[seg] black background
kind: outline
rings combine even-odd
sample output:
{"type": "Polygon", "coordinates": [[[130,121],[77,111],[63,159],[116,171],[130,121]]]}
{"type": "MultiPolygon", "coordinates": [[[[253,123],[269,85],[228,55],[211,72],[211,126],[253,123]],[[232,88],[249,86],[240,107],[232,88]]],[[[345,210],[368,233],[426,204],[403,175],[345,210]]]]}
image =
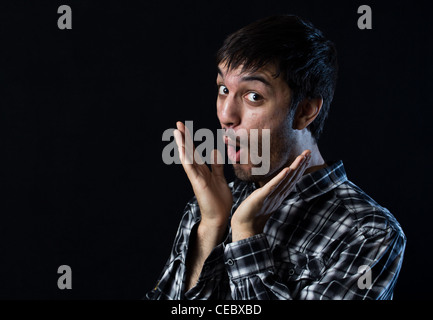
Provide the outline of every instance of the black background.
{"type": "Polygon", "coordinates": [[[168,256],[184,206],[193,193],[181,166],[163,164],[161,154],[167,143],[161,140],[164,130],[174,127],[177,120],[194,120],[194,128],[219,128],[215,110],[215,52],[228,34],[259,18],[273,14],[292,13],[310,20],[335,42],[339,53],[340,74],[336,93],[319,147],[327,160],[343,159],[349,178],[395,215],[406,233],[408,240],[402,271],[395,292],[395,299],[432,298],[432,214],[429,207],[432,175],[429,167],[431,146],[432,84],[433,58],[431,7],[420,2],[303,1],[140,1],[2,1],[0,8],[0,153],[1,157],[0,176],[0,299],[140,299],[152,288],[168,256]],[[373,30],[359,30],[357,8],[363,4],[371,5],[373,13],[373,30]],[[62,3],[72,7],[72,30],[59,30],[57,9],[62,3]],[[64,263],[72,268],[72,290],[59,290],[57,268],[64,263]]]}

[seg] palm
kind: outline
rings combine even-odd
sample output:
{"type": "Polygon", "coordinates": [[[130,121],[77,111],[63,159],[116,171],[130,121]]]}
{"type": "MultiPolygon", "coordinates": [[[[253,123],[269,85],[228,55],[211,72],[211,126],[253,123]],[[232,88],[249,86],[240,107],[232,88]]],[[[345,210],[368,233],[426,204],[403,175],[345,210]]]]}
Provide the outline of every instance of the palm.
{"type": "Polygon", "coordinates": [[[243,201],[234,214],[232,221],[232,228],[234,241],[262,232],[265,224],[271,215],[281,204],[288,196],[302,176],[309,163],[311,151],[305,150],[289,167],[285,168],[278,174],[262,187],[254,191],[248,198],[243,201]]]}
{"type": "MultiPolygon", "coordinates": [[[[176,143],[177,143],[182,164],[192,186],[201,210],[202,215],[211,220],[223,221],[227,221],[232,204],[232,195],[223,173],[223,165],[217,164],[216,160],[221,157],[218,151],[214,149],[214,163],[211,171],[206,164],[199,164],[203,161],[196,161],[198,156],[196,153],[191,161],[185,161],[187,156],[192,156],[185,153],[185,139],[188,139],[192,146],[192,140],[189,133],[183,124],[178,123],[178,129],[175,133],[176,143]]],[[[220,163],[223,161],[218,161],[220,163]]]]}
{"type": "Polygon", "coordinates": [[[210,171],[208,167],[204,164],[195,169],[196,174],[194,179],[190,180],[195,194],[196,194],[199,205],[202,210],[206,208],[212,209],[211,212],[226,213],[228,217],[232,204],[232,194],[228,186],[224,177],[216,174],[215,171],[210,171]]]}

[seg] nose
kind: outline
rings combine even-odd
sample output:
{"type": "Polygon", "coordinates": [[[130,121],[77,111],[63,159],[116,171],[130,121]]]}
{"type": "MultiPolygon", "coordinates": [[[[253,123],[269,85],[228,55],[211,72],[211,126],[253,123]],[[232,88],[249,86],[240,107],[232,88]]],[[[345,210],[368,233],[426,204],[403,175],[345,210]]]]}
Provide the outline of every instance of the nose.
{"type": "Polygon", "coordinates": [[[223,99],[218,99],[217,104],[217,115],[221,124],[225,128],[235,128],[240,125],[241,121],[241,106],[236,100],[234,96],[229,95],[223,99]]]}

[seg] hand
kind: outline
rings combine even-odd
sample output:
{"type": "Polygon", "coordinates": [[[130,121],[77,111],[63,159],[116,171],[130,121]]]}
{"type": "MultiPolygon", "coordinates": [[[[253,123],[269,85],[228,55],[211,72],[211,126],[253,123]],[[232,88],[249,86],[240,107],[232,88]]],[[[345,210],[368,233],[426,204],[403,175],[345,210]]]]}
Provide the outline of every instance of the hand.
{"type": "Polygon", "coordinates": [[[222,157],[219,151],[215,149],[213,152],[213,164],[211,164],[212,172],[203,161],[198,161],[203,164],[197,164],[197,158],[201,156],[194,152],[194,157],[190,154],[186,154],[185,144],[188,143],[193,147],[193,142],[188,128],[181,122],[177,122],[177,130],[173,131],[178,149],[181,162],[191,184],[199,205],[202,217],[200,226],[206,226],[212,228],[217,228],[225,231],[228,221],[233,200],[231,191],[228,186],[223,171],[222,157]]]}
{"type": "Polygon", "coordinates": [[[310,150],[305,150],[290,166],[285,168],[277,175],[262,187],[256,190],[242,202],[233,215],[231,223],[232,231],[232,240],[233,242],[253,236],[262,232],[265,225],[271,215],[281,204],[287,197],[302,176],[309,162],[311,155],[310,150]]]}

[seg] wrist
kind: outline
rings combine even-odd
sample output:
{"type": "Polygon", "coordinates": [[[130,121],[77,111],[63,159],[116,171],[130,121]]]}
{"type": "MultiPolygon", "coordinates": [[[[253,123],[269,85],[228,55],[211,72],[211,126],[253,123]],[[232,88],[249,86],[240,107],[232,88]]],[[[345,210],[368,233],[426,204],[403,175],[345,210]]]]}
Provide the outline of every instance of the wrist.
{"type": "Polygon", "coordinates": [[[232,240],[233,242],[248,238],[253,236],[256,235],[263,233],[264,227],[267,221],[267,217],[266,219],[256,219],[251,221],[240,223],[233,219],[231,223],[232,235],[232,240]]]}
{"type": "Polygon", "coordinates": [[[255,235],[259,234],[263,232],[263,228],[257,227],[255,227],[251,224],[246,225],[242,225],[232,224],[232,242],[235,242],[244,239],[249,238],[255,235]]]}
{"type": "Polygon", "coordinates": [[[228,222],[207,220],[208,219],[202,219],[198,225],[197,234],[200,238],[205,238],[215,243],[215,244],[218,243],[222,242],[223,238],[227,231],[228,222]]]}

